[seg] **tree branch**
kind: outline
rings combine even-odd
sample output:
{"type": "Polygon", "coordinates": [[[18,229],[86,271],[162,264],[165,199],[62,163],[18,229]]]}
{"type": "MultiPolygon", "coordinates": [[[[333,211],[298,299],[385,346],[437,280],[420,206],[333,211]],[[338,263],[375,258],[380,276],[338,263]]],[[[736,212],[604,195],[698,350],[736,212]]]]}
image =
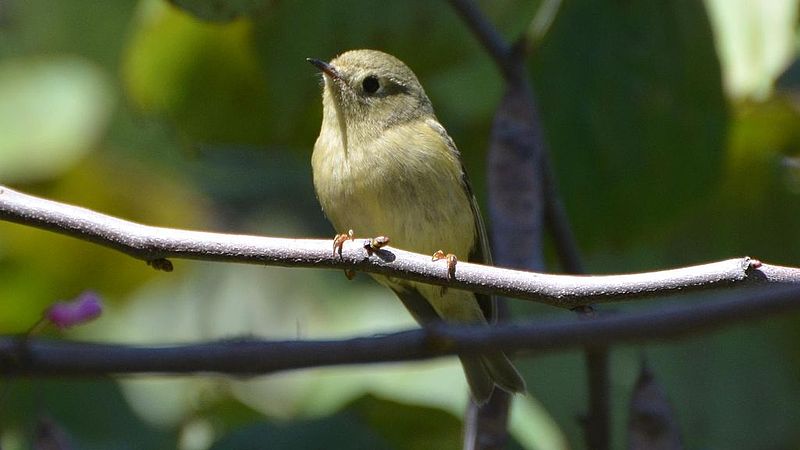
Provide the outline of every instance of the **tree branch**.
{"type": "MultiPolygon", "coordinates": [[[[543,176],[536,176],[544,146],[541,129],[529,83],[524,75],[524,55],[510,47],[474,2],[467,0],[451,0],[450,3],[492,57],[506,80],[505,93],[495,113],[487,156],[487,175],[492,252],[497,264],[524,270],[540,270],[544,268],[543,245],[544,199],[543,176]]],[[[508,439],[507,424],[512,396],[500,390],[495,390],[486,404],[479,406],[470,402],[465,419],[464,450],[497,450],[506,448],[508,439]]],[[[497,319],[502,322],[507,314],[506,299],[500,297],[497,302],[497,319]]]]}
{"type": "Polygon", "coordinates": [[[348,269],[381,274],[438,285],[541,302],[563,308],[569,308],[594,303],[610,302],[756,282],[800,283],[800,269],[764,265],[747,257],[663,271],[623,275],[587,276],[554,275],[506,269],[459,261],[455,275],[449,276],[446,265],[427,256],[389,247],[370,252],[364,249],[362,239],[345,243],[341,256],[332,253],[332,240],[293,239],[201,232],[148,226],[126,221],[89,210],[35,197],[0,187],[0,219],[45,229],[105,246],[147,261],[169,258],[178,258],[297,267],[348,269]]]}
{"type": "Polygon", "coordinates": [[[512,77],[514,73],[513,63],[511,59],[511,49],[497,30],[486,18],[474,1],[470,0],[449,0],[451,7],[459,14],[478,40],[484,47],[489,55],[493,58],[496,64],[506,78],[512,77]]]}
{"type": "MultiPolygon", "coordinates": [[[[557,191],[532,86],[525,67],[526,57],[543,36],[557,12],[561,0],[547,1],[541,5],[527,33],[520,36],[514,45],[510,46],[472,0],[451,0],[450,3],[493,59],[505,78],[505,94],[495,113],[487,158],[489,209],[492,227],[492,248],[498,264],[521,269],[542,270],[544,266],[542,238],[544,222],[551,231],[562,266],[569,272],[575,274],[583,272],[577,247],[564,209],[557,191]]],[[[477,412],[468,411],[464,450],[505,448],[507,415],[510,397],[497,390],[488,403],[477,412]]],[[[607,360],[599,348],[587,353],[589,359],[607,360]]],[[[589,360],[589,366],[596,369],[604,366],[589,360]]],[[[605,446],[589,446],[598,450],[604,450],[605,446]]],[[[594,390],[590,390],[590,397],[596,397],[594,390]]]]}
{"type": "Polygon", "coordinates": [[[800,310],[800,286],[782,286],[765,289],[749,289],[738,292],[724,300],[659,308],[651,311],[625,313],[588,320],[535,321],[489,327],[438,324],[425,328],[377,336],[338,340],[296,341],[267,341],[247,339],[235,339],[197,344],[149,347],[57,341],[40,338],[10,337],[0,338],[0,375],[95,376],[108,374],[216,372],[230,374],[263,374],[295,369],[339,365],[426,359],[455,354],[484,353],[491,350],[518,351],[531,355],[579,347],[659,340],[683,336],[761,317],[800,310]]]}

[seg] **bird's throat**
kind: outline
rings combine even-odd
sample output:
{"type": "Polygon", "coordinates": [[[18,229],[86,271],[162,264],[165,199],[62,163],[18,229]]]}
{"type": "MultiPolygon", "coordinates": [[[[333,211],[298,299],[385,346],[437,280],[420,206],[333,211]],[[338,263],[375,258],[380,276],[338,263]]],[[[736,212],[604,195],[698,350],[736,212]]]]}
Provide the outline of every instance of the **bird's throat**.
{"type": "Polygon", "coordinates": [[[336,91],[334,90],[338,89],[332,81],[326,79],[326,90],[323,103],[324,107],[324,120],[332,123],[339,132],[342,148],[346,158],[347,155],[348,143],[347,123],[345,119],[345,115],[336,91]]]}

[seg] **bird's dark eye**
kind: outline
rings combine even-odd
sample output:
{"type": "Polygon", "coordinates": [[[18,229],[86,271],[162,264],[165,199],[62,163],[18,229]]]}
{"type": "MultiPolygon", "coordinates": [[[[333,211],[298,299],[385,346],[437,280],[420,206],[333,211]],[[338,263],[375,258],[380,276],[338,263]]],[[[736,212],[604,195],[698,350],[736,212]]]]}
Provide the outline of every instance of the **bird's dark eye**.
{"type": "Polygon", "coordinates": [[[370,75],[363,79],[362,83],[362,87],[365,93],[369,94],[373,94],[377,92],[380,87],[379,79],[374,75],[370,75]]]}

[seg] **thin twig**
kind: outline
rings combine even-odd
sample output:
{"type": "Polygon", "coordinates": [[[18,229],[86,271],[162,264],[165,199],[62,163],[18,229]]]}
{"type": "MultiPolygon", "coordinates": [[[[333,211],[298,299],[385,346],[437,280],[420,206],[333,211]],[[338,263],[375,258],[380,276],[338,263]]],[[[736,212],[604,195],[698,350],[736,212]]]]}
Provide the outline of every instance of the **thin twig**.
{"type": "Polygon", "coordinates": [[[457,354],[482,353],[499,350],[534,355],[572,348],[596,345],[606,346],[629,342],[641,342],[681,337],[691,333],[706,332],[725,326],[767,316],[800,311],[800,286],[784,286],[756,289],[744,289],[722,300],[686,305],[664,307],[644,312],[621,313],[591,320],[577,319],[531,322],[487,327],[439,324],[420,329],[378,336],[326,341],[263,341],[248,339],[219,341],[198,344],[143,347],[58,341],[41,338],[9,337],[0,338],[0,375],[97,376],[106,374],[215,372],[229,374],[262,374],[295,369],[338,365],[426,359],[457,354]]]}
{"type": "Polygon", "coordinates": [[[446,266],[426,255],[417,254],[389,247],[370,252],[363,249],[363,240],[347,241],[340,256],[332,252],[332,240],[277,238],[192,231],[146,226],[101,214],[85,209],[35,197],[0,187],[0,219],[42,228],[112,248],[147,261],[175,258],[282,266],[351,269],[479,292],[536,301],[563,308],[570,308],[593,303],[612,302],[696,290],[725,287],[748,282],[773,282],[800,283],[800,269],[764,265],[747,257],[663,271],[624,275],[578,276],[545,274],[507,269],[459,261],[454,275],[449,274],[446,266]]]}
{"type": "Polygon", "coordinates": [[[488,21],[473,0],[449,0],[450,5],[459,14],[478,40],[484,47],[489,55],[494,59],[496,64],[506,78],[513,76],[511,57],[511,50],[509,46],[493,25],[488,21]]]}

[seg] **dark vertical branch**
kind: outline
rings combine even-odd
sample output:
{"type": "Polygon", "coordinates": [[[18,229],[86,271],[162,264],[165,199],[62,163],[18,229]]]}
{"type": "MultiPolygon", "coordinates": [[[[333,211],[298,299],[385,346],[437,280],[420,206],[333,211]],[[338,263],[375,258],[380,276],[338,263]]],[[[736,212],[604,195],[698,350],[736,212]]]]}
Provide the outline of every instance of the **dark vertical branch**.
{"type": "Polygon", "coordinates": [[[489,201],[488,206],[492,235],[492,252],[497,265],[536,271],[544,271],[543,243],[545,208],[543,177],[535,175],[541,171],[541,132],[535,119],[535,112],[526,83],[516,76],[513,81],[508,81],[505,94],[495,113],[487,158],[488,184],[489,201]]]}
{"type": "Polygon", "coordinates": [[[684,446],[678,422],[665,390],[656,378],[643,357],[639,375],[633,390],[629,404],[628,433],[627,450],[682,450],[684,446]]]}
{"type": "MultiPolygon", "coordinates": [[[[508,83],[505,96],[495,116],[490,148],[488,153],[489,203],[493,256],[496,262],[508,267],[543,269],[543,260],[541,251],[542,217],[540,177],[532,176],[536,171],[535,146],[530,142],[537,134],[530,130],[531,123],[526,117],[530,111],[528,99],[533,98],[519,92],[521,87],[524,92],[522,60],[513,61],[511,48],[472,0],[449,0],[451,5],[462,18],[493,59],[508,83]],[[531,185],[520,191],[520,180],[529,180],[531,185]],[[498,239],[498,236],[508,237],[508,240],[498,239]]],[[[508,440],[507,426],[512,395],[496,388],[488,402],[480,407],[470,401],[465,418],[464,450],[499,450],[505,448],[508,440]]],[[[497,300],[497,320],[502,321],[508,318],[508,308],[503,298],[497,300]]]]}
{"type": "Polygon", "coordinates": [[[511,395],[496,388],[487,403],[479,406],[472,402],[468,404],[465,419],[465,430],[463,450],[504,450],[507,446],[509,437],[507,430],[508,420],[511,403],[511,395]]]}
{"type": "MultiPolygon", "coordinates": [[[[471,401],[467,406],[467,411],[465,417],[464,441],[463,450],[501,450],[506,449],[509,437],[507,431],[512,395],[500,389],[495,389],[486,404],[480,406],[471,401]]],[[[507,299],[498,298],[496,308],[498,323],[506,322],[510,316],[507,299]]]]}
{"type": "MultiPolygon", "coordinates": [[[[487,158],[487,163],[492,250],[494,258],[499,265],[538,271],[544,271],[543,245],[544,207],[542,177],[538,176],[542,142],[529,85],[523,76],[522,59],[506,73],[506,92],[495,113],[487,158]]],[[[480,439],[478,449],[504,449],[508,440],[506,431],[511,399],[508,393],[497,390],[488,403],[477,411],[477,435],[480,439]]],[[[497,302],[498,321],[508,320],[509,314],[506,299],[500,298],[497,302]]]]}
{"type": "MultiPolygon", "coordinates": [[[[585,272],[565,208],[558,191],[550,156],[545,143],[534,95],[525,65],[525,58],[530,49],[529,36],[523,35],[513,47],[508,45],[472,0],[449,0],[451,5],[459,14],[499,67],[506,81],[506,92],[495,116],[488,158],[490,213],[493,235],[492,244],[496,261],[504,266],[540,270],[544,267],[541,241],[545,224],[553,239],[562,269],[567,273],[580,274],[585,272]]],[[[608,349],[604,347],[587,347],[585,355],[589,388],[589,412],[586,417],[585,428],[588,448],[603,450],[610,448],[610,415],[608,349]]],[[[496,448],[492,439],[482,442],[480,435],[486,424],[496,422],[498,411],[492,401],[485,408],[477,409],[471,405],[467,416],[470,420],[467,429],[467,438],[477,438],[477,443],[487,447],[465,445],[465,448],[496,448]]],[[[486,434],[497,433],[497,428],[493,426],[485,429],[486,434]]],[[[593,311],[590,306],[582,311],[588,319],[593,311]]],[[[557,11],[546,11],[553,18],[557,11]]]]}
{"type": "Polygon", "coordinates": [[[609,352],[607,347],[587,347],[584,354],[587,370],[587,377],[589,397],[589,410],[583,423],[586,443],[588,449],[604,450],[609,449],[611,440],[610,431],[611,427],[610,418],[610,397],[609,352]]]}

